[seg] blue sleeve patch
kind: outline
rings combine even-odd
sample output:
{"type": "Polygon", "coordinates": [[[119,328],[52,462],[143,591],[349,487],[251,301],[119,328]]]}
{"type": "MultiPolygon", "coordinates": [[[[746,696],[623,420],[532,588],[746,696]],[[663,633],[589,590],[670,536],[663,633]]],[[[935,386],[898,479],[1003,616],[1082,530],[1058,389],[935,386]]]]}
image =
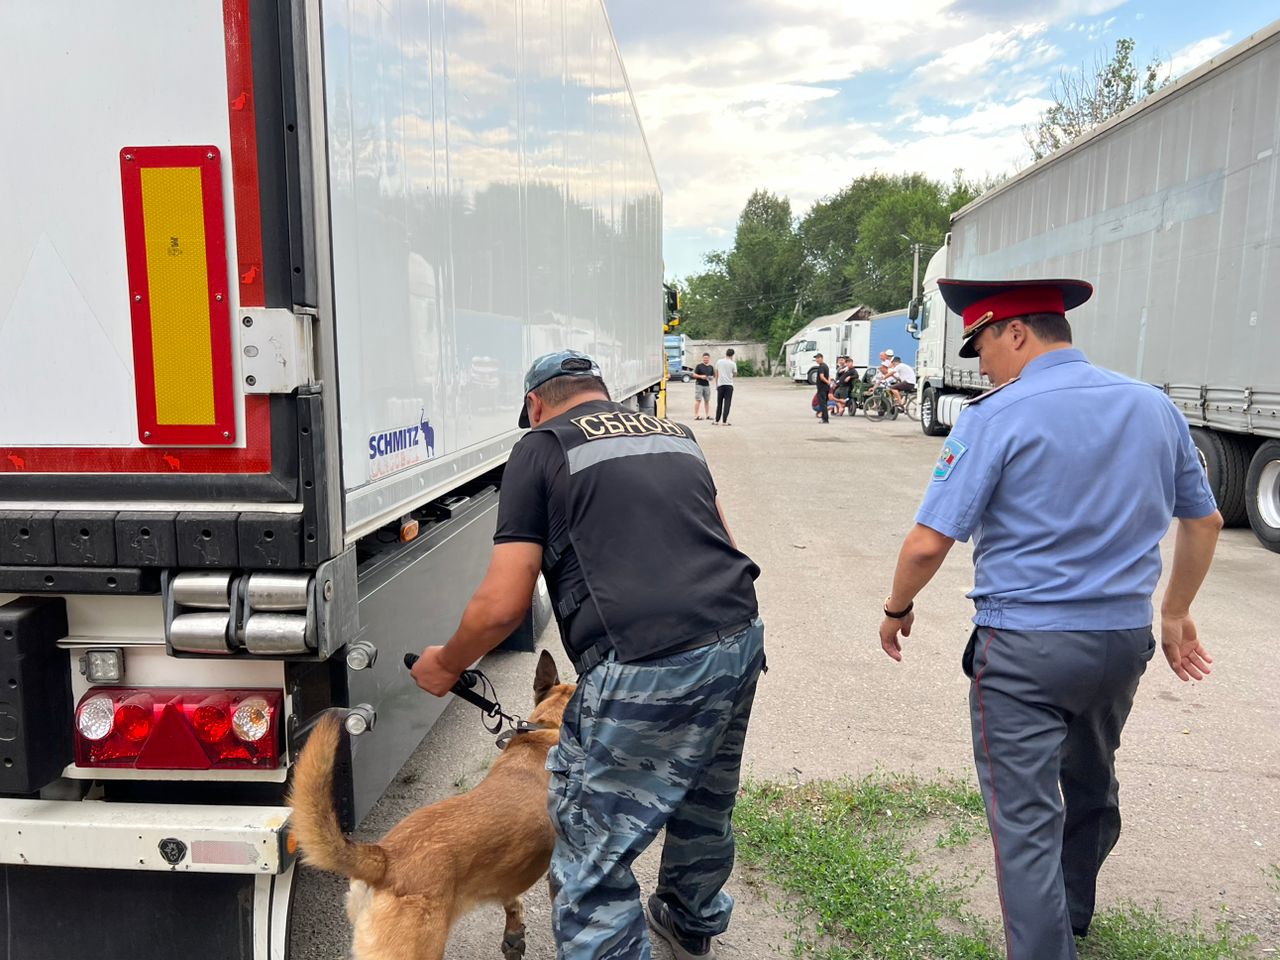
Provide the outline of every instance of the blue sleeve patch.
{"type": "Polygon", "coordinates": [[[944,444],[937,463],[934,468],[932,477],[933,481],[946,481],[956,465],[968,449],[960,440],[953,438],[948,438],[944,444]]]}

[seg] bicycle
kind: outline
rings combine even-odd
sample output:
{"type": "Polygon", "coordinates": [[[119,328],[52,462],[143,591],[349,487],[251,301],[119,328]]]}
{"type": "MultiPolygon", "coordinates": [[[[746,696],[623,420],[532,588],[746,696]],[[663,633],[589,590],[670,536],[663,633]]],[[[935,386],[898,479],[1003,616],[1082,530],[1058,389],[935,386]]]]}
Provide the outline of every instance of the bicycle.
{"type": "Polygon", "coordinates": [[[862,408],[869,420],[878,421],[886,417],[892,420],[897,418],[899,409],[887,387],[883,384],[877,384],[864,396],[862,408]]]}

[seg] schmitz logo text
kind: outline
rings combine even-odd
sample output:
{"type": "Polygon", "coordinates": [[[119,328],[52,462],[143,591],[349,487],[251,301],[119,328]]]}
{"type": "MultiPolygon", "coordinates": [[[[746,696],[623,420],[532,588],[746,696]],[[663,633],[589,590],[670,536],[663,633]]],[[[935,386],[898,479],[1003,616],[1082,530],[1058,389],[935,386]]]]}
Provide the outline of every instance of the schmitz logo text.
{"type": "Polygon", "coordinates": [[[424,417],[420,417],[420,422],[416,425],[400,427],[372,434],[369,438],[368,447],[369,479],[375,480],[425,461],[435,455],[435,431],[424,417]]]}

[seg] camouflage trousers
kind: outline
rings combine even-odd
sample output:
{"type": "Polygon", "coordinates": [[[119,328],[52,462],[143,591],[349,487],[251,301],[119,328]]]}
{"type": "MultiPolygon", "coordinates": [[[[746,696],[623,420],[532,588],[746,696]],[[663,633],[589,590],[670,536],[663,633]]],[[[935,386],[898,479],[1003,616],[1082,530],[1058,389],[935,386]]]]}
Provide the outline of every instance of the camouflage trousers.
{"type": "Polygon", "coordinates": [[[666,901],[677,929],[693,937],[716,936],[727,928],[734,900],[722,889],[732,869],[734,854],[731,818],[739,782],[742,751],[758,678],[764,663],[764,626],[758,618],[745,631],[707,646],[642,663],[602,662],[583,676],[566,712],[558,745],[551,750],[546,764],[551,773],[549,809],[558,835],[549,873],[553,895],[553,924],[559,960],[650,960],[650,945],[632,864],[665,826],[666,834],[656,894],[666,901]]]}

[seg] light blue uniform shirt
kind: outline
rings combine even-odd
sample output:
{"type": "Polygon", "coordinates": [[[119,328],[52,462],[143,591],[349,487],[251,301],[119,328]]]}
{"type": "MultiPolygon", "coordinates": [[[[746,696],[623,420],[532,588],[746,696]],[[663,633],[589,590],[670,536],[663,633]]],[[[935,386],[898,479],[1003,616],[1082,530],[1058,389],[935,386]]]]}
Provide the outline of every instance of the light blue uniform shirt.
{"type": "Polygon", "coordinates": [[[1140,628],[1152,623],[1151,597],[1162,571],[1159,544],[1174,517],[1200,519],[1217,508],[1184,418],[1166,396],[1154,387],[1091,365],[1077,348],[1047,352],[1028,363],[1018,379],[966,406],[947,439],[916,521],[958,541],[974,540],[975,587],[976,625],[1023,630],[1103,630],[1140,628]]]}

